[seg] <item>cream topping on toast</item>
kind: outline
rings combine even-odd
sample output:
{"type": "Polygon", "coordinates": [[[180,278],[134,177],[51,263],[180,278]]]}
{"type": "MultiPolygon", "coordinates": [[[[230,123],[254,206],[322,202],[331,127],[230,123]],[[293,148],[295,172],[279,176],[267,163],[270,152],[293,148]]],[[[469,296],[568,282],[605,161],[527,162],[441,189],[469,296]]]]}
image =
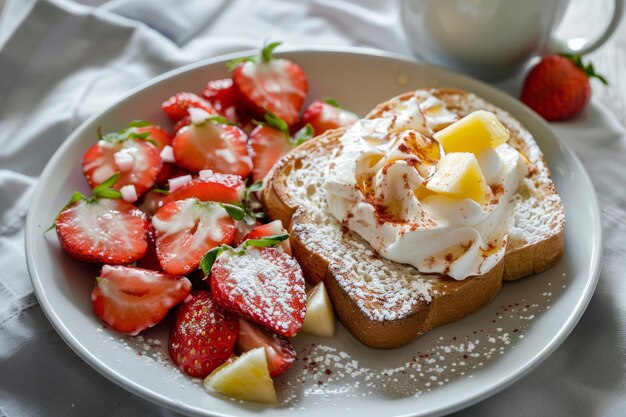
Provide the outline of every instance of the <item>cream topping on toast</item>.
{"type": "Polygon", "coordinates": [[[382,256],[393,261],[412,265],[422,272],[444,274],[458,280],[487,273],[504,258],[508,232],[511,228],[514,198],[521,181],[528,173],[526,162],[517,150],[505,143],[470,152],[446,152],[437,140],[432,139],[434,132],[457,121],[457,116],[448,110],[439,99],[423,91],[407,99],[394,101],[381,111],[357,122],[340,138],[344,149],[330,166],[325,185],[327,201],[331,213],[347,227],[361,236],[382,256]],[[456,190],[465,187],[466,195],[456,190]]]}

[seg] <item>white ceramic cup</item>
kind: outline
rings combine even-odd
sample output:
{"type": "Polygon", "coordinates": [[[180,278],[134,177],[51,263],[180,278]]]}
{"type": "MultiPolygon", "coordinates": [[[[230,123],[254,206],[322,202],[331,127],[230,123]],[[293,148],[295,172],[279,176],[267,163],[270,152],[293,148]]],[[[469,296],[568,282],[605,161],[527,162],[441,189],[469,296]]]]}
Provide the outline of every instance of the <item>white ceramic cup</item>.
{"type": "Polygon", "coordinates": [[[553,53],[587,53],[599,47],[611,36],[621,19],[624,0],[615,0],[613,17],[605,30],[597,39],[577,38],[566,40],[555,38],[554,33],[566,11],[569,0],[401,0],[401,19],[404,30],[416,54],[432,63],[460,70],[483,79],[491,80],[509,77],[518,73],[532,56],[553,53]]]}

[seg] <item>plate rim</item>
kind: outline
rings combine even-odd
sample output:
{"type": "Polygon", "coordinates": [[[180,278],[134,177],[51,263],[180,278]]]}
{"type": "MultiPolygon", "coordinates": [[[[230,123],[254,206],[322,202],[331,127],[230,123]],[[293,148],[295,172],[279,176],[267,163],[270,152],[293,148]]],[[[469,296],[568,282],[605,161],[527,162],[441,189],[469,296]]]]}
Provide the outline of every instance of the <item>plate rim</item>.
{"type": "MultiPolygon", "coordinates": [[[[590,275],[575,306],[559,330],[543,348],[507,377],[486,385],[471,395],[448,403],[425,414],[419,412],[402,414],[403,417],[420,416],[437,416],[461,410],[486,399],[505,389],[530,372],[559,347],[575,327],[585,311],[595,291],[602,267],[603,259],[603,236],[597,192],[584,166],[572,148],[555,133],[548,123],[529,108],[508,94],[488,84],[469,76],[418,60],[410,56],[384,51],[368,47],[303,45],[282,48],[278,55],[292,53],[333,53],[359,55],[401,61],[416,67],[433,68],[444,74],[459,77],[470,83],[479,85],[503,101],[517,107],[536,123],[552,133],[557,143],[572,159],[574,164],[580,171],[582,180],[591,191],[590,201],[593,214],[591,219],[597,238],[593,243],[593,251],[590,258],[590,275]]],[[[34,219],[37,208],[32,202],[40,200],[45,189],[39,179],[31,197],[31,202],[27,215],[24,242],[28,272],[37,299],[48,321],[63,340],[81,359],[103,376],[120,387],[144,399],[173,411],[197,415],[199,409],[148,389],[123,375],[114,371],[85,347],[78,338],[74,337],[63,321],[52,308],[45,292],[31,247],[38,231],[34,219]]],[[[139,92],[174,76],[203,67],[255,54],[257,50],[247,50],[212,57],[176,68],[159,75],[131,89],[81,123],[63,142],[47,163],[39,178],[48,175],[56,161],[82,136],[87,127],[104,114],[139,92]]],[[[216,416],[230,416],[224,413],[202,410],[216,416]]]]}

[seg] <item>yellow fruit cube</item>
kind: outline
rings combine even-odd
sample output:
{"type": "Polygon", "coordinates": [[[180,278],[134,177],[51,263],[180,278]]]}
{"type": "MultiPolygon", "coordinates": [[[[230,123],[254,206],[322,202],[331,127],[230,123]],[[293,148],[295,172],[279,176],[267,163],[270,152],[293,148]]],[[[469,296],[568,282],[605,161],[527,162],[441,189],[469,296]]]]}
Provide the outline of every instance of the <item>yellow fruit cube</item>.
{"type": "Polygon", "coordinates": [[[218,392],[238,399],[273,404],[277,403],[277,399],[273,383],[269,371],[266,356],[265,349],[261,347],[249,351],[217,368],[204,380],[204,387],[210,392],[218,392]]]}
{"type": "Polygon", "coordinates": [[[323,282],[320,282],[307,293],[307,302],[306,313],[302,329],[303,332],[323,337],[333,337],[335,333],[335,321],[333,308],[323,282]]]}
{"type": "Polygon", "coordinates": [[[453,152],[445,155],[438,163],[436,172],[427,183],[426,188],[439,194],[462,198],[469,198],[482,205],[484,204],[490,191],[474,153],[462,152],[453,152]]]}
{"type": "Polygon", "coordinates": [[[490,148],[495,148],[508,140],[510,133],[508,129],[502,124],[492,112],[480,110],[468,115],[456,122],[437,132],[432,136],[440,143],[446,153],[457,152],[470,152],[476,154],[485,149],[490,148]]]}

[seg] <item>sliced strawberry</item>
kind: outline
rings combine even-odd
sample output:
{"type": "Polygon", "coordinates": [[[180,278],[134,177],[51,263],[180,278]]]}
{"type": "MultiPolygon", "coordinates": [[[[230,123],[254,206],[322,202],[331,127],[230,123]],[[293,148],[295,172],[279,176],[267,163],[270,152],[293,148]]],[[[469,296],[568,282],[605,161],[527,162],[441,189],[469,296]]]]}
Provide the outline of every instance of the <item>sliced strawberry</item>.
{"type": "Polygon", "coordinates": [[[188,116],[183,117],[183,118],[176,122],[173,128],[173,134],[176,135],[181,128],[190,124],[191,122],[191,118],[188,116]]]}
{"type": "Polygon", "coordinates": [[[252,177],[254,182],[263,181],[265,177],[277,161],[295,147],[312,137],[313,133],[312,127],[308,125],[298,131],[293,138],[290,136],[289,127],[286,122],[273,113],[268,111],[264,116],[265,121],[257,126],[250,135],[249,145],[253,163],[253,168],[252,177]]]}
{"type": "Polygon", "coordinates": [[[249,110],[262,117],[267,109],[291,125],[296,122],[301,107],[306,97],[308,86],[307,78],[300,67],[287,59],[277,59],[272,56],[272,52],[281,42],[276,42],[268,45],[261,50],[259,56],[235,61],[231,64],[236,66],[232,73],[232,79],[239,95],[249,110]]]}
{"type": "Polygon", "coordinates": [[[108,187],[113,184],[110,179],[101,184],[106,187],[97,187],[94,191],[94,197],[88,198],[76,192],[66,207],[61,211],[56,220],[56,229],[59,240],[64,250],[73,257],[79,260],[87,262],[115,264],[127,264],[135,261],[143,257],[147,249],[146,232],[147,224],[146,216],[141,211],[131,204],[119,199],[105,198],[109,196],[119,197],[120,193],[108,187]]]}
{"type": "Polygon", "coordinates": [[[288,141],[288,137],[282,132],[266,125],[259,125],[252,132],[250,136],[249,146],[251,150],[250,153],[252,155],[253,167],[252,177],[254,182],[262,181],[277,161],[294,148],[288,141]]]}
{"type": "Polygon", "coordinates": [[[177,189],[170,194],[165,201],[166,204],[172,201],[180,200],[190,198],[196,198],[202,201],[212,201],[230,204],[237,204],[241,202],[245,189],[245,185],[239,176],[228,174],[211,173],[210,175],[206,175],[196,178],[177,189]]]}
{"type": "Polygon", "coordinates": [[[169,275],[134,267],[104,265],[99,276],[96,280],[96,286],[91,295],[94,313],[113,329],[119,332],[135,335],[145,329],[153,326],[160,322],[167,314],[171,308],[183,301],[191,292],[191,282],[184,277],[169,275]]]}
{"type": "Polygon", "coordinates": [[[211,116],[207,112],[197,111],[194,113],[199,115],[199,119],[194,121],[191,125],[181,128],[176,135],[172,145],[177,165],[194,172],[207,169],[221,173],[238,175],[245,179],[252,170],[252,162],[247,149],[247,138],[244,132],[236,126],[224,124],[225,120],[221,117],[211,116]]]}
{"type": "Polygon", "coordinates": [[[165,186],[168,182],[169,179],[191,174],[191,172],[185,169],[184,169],[173,163],[164,163],[162,168],[156,180],[157,185],[165,186]]]}
{"type": "Polygon", "coordinates": [[[156,147],[160,149],[166,146],[171,144],[172,136],[167,132],[158,126],[150,125],[148,126],[138,127],[135,132],[135,133],[139,134],[148,133],[146,140],[153,141],[156,147]]]}
{"type": "Polygon", "coordinates": [[[233,240],[232,245],[235,247],[239,246],[242,243],[249,233],[257,227],[263,225],[258,221],[250,225],[243,221],[235,221],[235,231],[233,240]]]}
{"type": "Polygon", "coordinates": [[[137,196],[141,195],[153,186],[162,167],[162,162],[159,149],[151,143],[150,131],[138,132],[139,127],[133,125],[138,122],[133,122],[125,130],[100,136],[100,140],[87,151],[83,158],[82,166],[85,177],[90,186],[94,188],[117,172],[121,174],[113,187],[118,190],[127,185],[133,185],[137,196]]]}
{"type": "Polygon", "coordinates": [[[162,103],[162,108],[172,121],[176,122],[188,116],[188,109],[191,107],[202,109],[211,114],[215,114],[216,110],[204,99],[192,93],[186,92],[179,92],[162,103]]]}
{"type": "Polygon", "coordinates": [[[234,234],[234,222],[219,203],[203,202],[193,198],[170,202],[159,209],[152,219],[152,224],[155,230],[156,240],[156,250],[161,266],[167,273],[180,275],[189,273],[197,269],[201,259],[206,252],[221,244],[227,244],[232,241],[234,234]]]}
{"type": "MultiPolygon", "coordinates": [[[[285,234],[289,233],[283,228],[282,222],[280,220],[276,220],[269,223],[259,226],[255,228],[245,236],[243,240],[254,239],[260,239],[264,237],[276,236],[285,234]]],[[[292,255],[289,240],[285,239],[280,243],[280,247],[283,251],[289,255],[292,255]]]]}
{"type": "Polygon", "coordinates": [[[239,353],[243,353],[259,347],[264,347],[271,378],[277,376],[285,372],[295,363],[296,353],[292,345],[288,339],[275,333],[269,331],[242,318],[239,318],[239,334],[237,340],[237,349],[239,353]]]}
{"type": "Polygon", "coordinates": [[[208,82],[202,92],[202,96],[221,114],[229,119],[231,122],[236,123],[238,120],[236,109],[237,105],[237,93],[231,78],[224,79],[214,80],[208,82]]]}
{"type": "Polygon", "coordinates": [[[154,188],[149,191],[145,193],[138,208],[145,213],[148,217],[152,217],[156,212],[159,208],[163,206],[163,201],[167,198],[168,192],[164,189],[154,188]]]}
{"type": "Polygon", "coordinates": [[[210,270],[211,288],[216,301],[226,309],[240,314],[250,320],[286,337],[291,337],[301,329],[306,309],[306,297],[304,280],[301,269],[296,260],[282,251],[272,247],[261,248],[254,246],[248,246],[244,243],[237,249],[224,252],[217,257],[210,270]]]}
{"type": "Polygon", "coordinates": [[[321,101],[323,100],[314,100],[307,108],[302,115],[301,122],[303,125],[308,123],[312,125],[316,136],[323,133],[327,130],[335,129],[341,127],[349,127],[359,119],[357,115],[338,106],[338,104],[333,100],[321,101]]]}
{"type": "Polygon", "coordinates": [[[239,329],[238,320],[223,310],[214,300],[209,291],[200,291],[192,294],[192,298],[179,307],[169,340],[169,353],[172,360],[181,370],[191,377],[204,378],[228,359],[233,351],[239,329]]]}

